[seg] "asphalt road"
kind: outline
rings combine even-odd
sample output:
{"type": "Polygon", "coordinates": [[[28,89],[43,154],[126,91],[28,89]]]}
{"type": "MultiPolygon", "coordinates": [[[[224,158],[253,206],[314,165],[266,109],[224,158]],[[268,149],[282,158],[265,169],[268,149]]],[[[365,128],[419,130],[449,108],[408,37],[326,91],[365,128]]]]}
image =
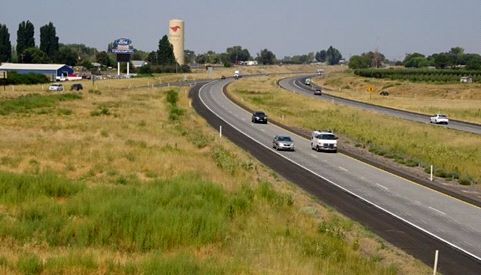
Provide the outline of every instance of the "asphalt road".
{"type": "MultiPolygon", "coordinates": [[[[430,116],[428,115],[401,110],[352,100],[326,94],[325,93],[321,96],[313,95],[314,90],[316,86],[314,85],[310,86],[304,84],[304,80],[308,77],[306,76],[301,77],[297,76],[284,79],[278,82],[280,86],[288,90],[311,97],[332,102],[343,105],[377,112],[391,116],[393,116],[405,119],[430,124],[430,116]]],[[[441,127],[445,127],[477,134],[481,134],[481,125],[477,124],[459,121],[450,119],[449,124],[447,125],[435,125],[441,127]]]]}
{"type": "Polygon", "coordinates": [[[222,133],[287,179],[295,183],[344,214],[360,222],[385,239],[432,266],[435,249],[440,251],[438,271],[444,274],[481,274],[481,209],[477,207],[373,167],[342,154],[322,153],[311,150],[309,141],[272,124],[251,124],[251,114],[229,101],[222,92],[222,88],[232,80],[228,79],[214,81],[194,87],[191,91],[194,108],[216,128],[222,127],[222,133]],[[290,135],[295,140],[296,152],[278,152],[272,148],[272,137],[277,134],[290,135]]]}

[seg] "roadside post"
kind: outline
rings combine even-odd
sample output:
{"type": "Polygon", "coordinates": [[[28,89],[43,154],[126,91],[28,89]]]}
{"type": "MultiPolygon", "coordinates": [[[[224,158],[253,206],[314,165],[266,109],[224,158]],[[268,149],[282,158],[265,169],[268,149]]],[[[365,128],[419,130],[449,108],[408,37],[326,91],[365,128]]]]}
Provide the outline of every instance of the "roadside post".
{"type": "Polygon", "coordinates": [[[433,275],[436,275],[437,270],[438,258],[439,250],[436,250],[435,253],[434,265],[433,270],[433,275]]]}
{"type": "Polygon", "coordinates": [[[431,165],[430,168],[430,181],[433,181],[433,165],[431,165]]]}
{"type": "Polygon", "coordinates": [[[222,137],[222,125],[220,125],[219,130],[219,137],[222,137]]]}
{"type": "Polygon", "coordinates": [[[6,88],[7,76],[7,72],[5,71],[1,71],[0,74],[0,79],[2,79],[3,84],[4,88],[4,92],[6,88]]]}

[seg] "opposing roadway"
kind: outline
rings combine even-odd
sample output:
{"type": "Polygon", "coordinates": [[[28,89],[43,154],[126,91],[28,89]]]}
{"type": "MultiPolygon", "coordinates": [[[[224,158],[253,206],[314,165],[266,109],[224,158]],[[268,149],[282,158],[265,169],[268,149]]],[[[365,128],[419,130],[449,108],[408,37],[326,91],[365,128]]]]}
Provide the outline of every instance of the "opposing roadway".
{"type": "MultiPolygon", "coordinates": [[[[418,113],[406,111],[398,109],[376,105],[330,95],[323,93],[322,96],[314,95],[313,93],[315,85],[312,87],[304,84],[304,81],[308,76],[296,76],[294,77],[290,77],[279,81],[279,85],[284,88],[291,91],[321,100],[326,100],[335,103],[347,106],[373,111],[392,116],[428,124],[430,123],[430,116],[418,113]]],[[[477,134],[481,134],[481,125],[457,120],[450,119],[449,124],[441,126],[473,133],[477,134]]]]}
{"type": "Polygon", "coordinates": [[[227,137],[287,179],[293,182],[342,213],[368,227],[375,233],[429,265],[433,265],[435,249],[440,251],[438,271],[444,274],[481,274],[481,209],[475,206],[419,185],[361,162],[342,154],[322,153],[313,151],[308,140],[287,131],[271,123],[265,125],[251,123],[251,114],[228,100],[221,89],[233,80],[227,79],[196,85],[190,92],[194,107],[216,130],[222,125],[222,134],[227,137]],[[289,135],[295,139],[296,152],[278,152],[272,148],[272,137],[278,134],[289,135]]]}

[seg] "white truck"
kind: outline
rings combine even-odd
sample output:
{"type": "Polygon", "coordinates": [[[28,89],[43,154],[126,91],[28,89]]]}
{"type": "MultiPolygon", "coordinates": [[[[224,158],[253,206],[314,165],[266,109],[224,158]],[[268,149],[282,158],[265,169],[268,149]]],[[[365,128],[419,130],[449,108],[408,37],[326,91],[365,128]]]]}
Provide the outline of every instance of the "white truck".
{"type": "Polygon", "coordinates": [[[242,74],[240,70],[235,70],[234,73],[234,78],[237,79],[242,78],[242,74]]]}
{"type": "Polygon", "coordinates": [[[311,79],[310,78],[306,78],[304,84],[306,85],[310,85],[311,83],[311,79]]]}
{"type": "Polygon", "coordinates": [[[312,132],[311,139],[311,148],[317,151],[331,151],[335,153],[337,152],[337,141],[338,137],[329,130],[325,131],[321,130],[316,130],[312,132]]]}
{"type": "Polygon", "coordinates": [[[434,115],[430,117],[430,123],[441,124],[445,124],[447,125],[449,121],[449,119],[446,115],[442,114],[434,114],[434,115]]]}

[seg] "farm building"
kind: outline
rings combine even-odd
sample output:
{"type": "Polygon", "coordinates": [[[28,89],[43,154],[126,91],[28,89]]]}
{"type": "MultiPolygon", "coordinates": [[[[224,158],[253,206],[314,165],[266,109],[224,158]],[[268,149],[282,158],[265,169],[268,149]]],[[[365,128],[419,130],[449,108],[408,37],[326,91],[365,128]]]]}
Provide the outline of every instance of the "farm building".
{"type": "Polygon", "coordinates": [[[10,63],[3,63],[0,67],[0,71],[16,71],[18,74],[35,73],[47,75],[47,76],[66,77],[73,74],[74,70],[70,67],[64,64],[32,64],[10,63]]]}

